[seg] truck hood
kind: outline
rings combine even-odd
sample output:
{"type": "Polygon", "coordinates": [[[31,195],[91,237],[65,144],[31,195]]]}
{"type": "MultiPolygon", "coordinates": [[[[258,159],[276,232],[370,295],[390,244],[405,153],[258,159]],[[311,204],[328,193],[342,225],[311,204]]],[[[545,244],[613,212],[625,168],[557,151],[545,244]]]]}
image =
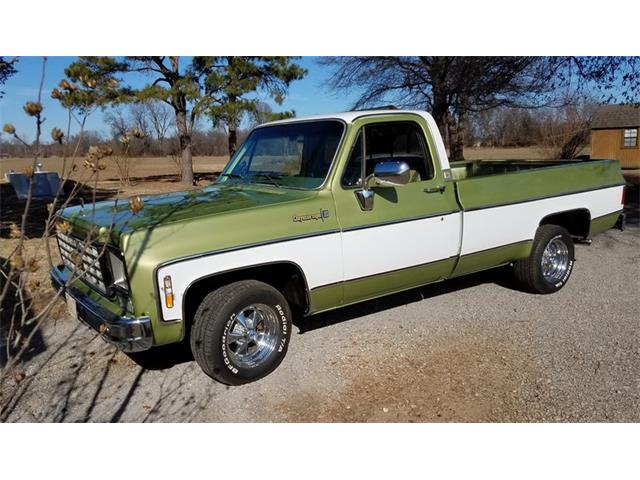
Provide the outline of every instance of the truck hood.
{"type": "Polygon", "coordinates": [[[253,184],[254,185],[212,185],[201,189],[165,194],[142,196],[137,208],[135,199],[132,207],[128,198],[119,199],[69,207],[58,213],[61,219],[69,222],[74,233],[82,235],[92,232],[102,237],[109,236],[111,243],[119,244],[121,235],[139,230],[151,230],[158,226],[204,216],[208,216],[246,209],[267,207],[272,205],[301,200],[311,197],[318,192],[273,187],[253,184]]]}

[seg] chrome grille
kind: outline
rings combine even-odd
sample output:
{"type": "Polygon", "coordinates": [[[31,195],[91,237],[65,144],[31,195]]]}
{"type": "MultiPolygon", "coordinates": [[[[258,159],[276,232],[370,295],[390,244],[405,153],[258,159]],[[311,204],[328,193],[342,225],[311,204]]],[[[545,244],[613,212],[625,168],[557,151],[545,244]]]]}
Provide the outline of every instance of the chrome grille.
{"type": "Polygon", "coordinates": [[[57,233],[57,238],[63,263],[86,283],[104,293],[107,289],[102,264],[100,260],[101,250],[97,247],[78,238],[61,233],[57,233]]]}

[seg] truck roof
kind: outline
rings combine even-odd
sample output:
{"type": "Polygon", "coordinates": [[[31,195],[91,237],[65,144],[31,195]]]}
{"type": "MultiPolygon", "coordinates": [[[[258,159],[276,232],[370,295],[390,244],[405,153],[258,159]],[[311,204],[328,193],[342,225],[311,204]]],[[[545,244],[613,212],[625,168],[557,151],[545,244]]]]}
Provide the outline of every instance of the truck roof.
{"type": "Polygon", "coordinates": [[[300,117],[295,117],[266,123],[262,125],[270,125],[294,122],[302,121],[338,119],[343,121],[346,123],[351,123],[358,118],[365,116],[389,114],[407,114],[407,113],[420,115],[426,117],[431,117],[431,115],[425,111],[415,110],[382,109],[372,109],[370,110],[359,110],[335,113],[315,115],[300,117]]]}

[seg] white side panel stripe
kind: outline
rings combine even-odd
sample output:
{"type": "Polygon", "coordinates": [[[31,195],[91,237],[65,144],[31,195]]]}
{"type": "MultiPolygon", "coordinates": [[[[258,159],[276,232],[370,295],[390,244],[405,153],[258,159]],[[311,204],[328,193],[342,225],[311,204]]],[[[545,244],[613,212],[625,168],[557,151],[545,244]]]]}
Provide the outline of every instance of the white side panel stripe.
{"type": "Polygon", "coordinates": [[[344,261],[344,280],[350,280],[445,259],[457,255],[459,246],[458,242],[461,218],[460,212],[441,216],[360,230],[344,232],[343,237],[344,261]]]}
{"type": "Polygon", "coordinates": [[[199,257],[161,267],[156,274],[163,301],[163,280],[166,275],[171,275],[174,297],[174,308],[168,309],[161,300],[163,319],[174,320],[182,317],[182,302],[184,294],[191,283],[202,277],[242,267],[277,262],[293,262],[300,266],[305,275],[310,289],[319,286],[341,281],[343,276],[340,233],[319,236],[288,241],[199,257]]]}
{"type": "Polygon", "coordinates": [[[540,221],[548,215],[565,211],[577,209],[588,209],[592,218],[596,218],[616,211],[622,208],[620,201],[623,186],[615,187],[516,204],[490,208],[464,213],[464,226],[462,250],[462,255],[478,252],[499,246],[533,239],[540,221]]]}

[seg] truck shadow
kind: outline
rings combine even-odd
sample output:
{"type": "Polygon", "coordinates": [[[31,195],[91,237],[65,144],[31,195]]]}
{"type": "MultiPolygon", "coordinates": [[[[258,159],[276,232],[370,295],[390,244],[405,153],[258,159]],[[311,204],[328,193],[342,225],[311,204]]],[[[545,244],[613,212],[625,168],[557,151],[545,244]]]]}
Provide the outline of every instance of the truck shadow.
{"type": "MultiPolygon", "coordinates": [[[[341,308],[309,318],[297,317],[293,322],[301,334],[361,317],[446,294],[487,283],[492,283],[506,288],[517,289],[508,266],[465,276],[439,283],[429,285],[349,306],[341,308]]],[[[127,353],[128,357],[145,370],[165,370],[181,364],[194,361],[188,340],[179,343],[155,348],[147,351],[136,353],[127,353]]]]}
{"type": "Polygon", "coordinates": [[[624,212],[626,215],[626,220],[627,224],[634,225],[640,225],[640,185],[633,185],[627,186],[626,195],[626,199],[624,207],[624,212]]]}
{"type": "Polygon", "coordinates": [[[4,368],[11,359],[16,360],[16,364],[25,363],[45,351],[47,347],[40,328],[36,322],[32,320],[34,316],[33,308],[33,296],[39,292],[32,292],[25,286],[17,289],[17,276],[9,277],[10,271],[10,266],[7,258],[0,255],[0,369],[4,368]],[[11,281],[7,282],[8,277],[11,281]]]}
{"type": "Polygon", "coordinates": [[[373,314],[461,290],[478,286],[482,284],[491,283],[514,290],[519,290],[512,275],[511,268],[507,266],[472,274],[438,283],[428,285],[337,309],[308,318],[298,317],[293,323],[299,330],[300,334],[348,321],[357,318],[373,314]]]}
{"type": "Polygon", "coordinates": [[[125,354],[138,365],[146,370],[163,370],[168,369],[180,364],[195,361],[190,348],[189,342],[185,340],[180,343],[157,347],[147,351],[125,354]]]}

